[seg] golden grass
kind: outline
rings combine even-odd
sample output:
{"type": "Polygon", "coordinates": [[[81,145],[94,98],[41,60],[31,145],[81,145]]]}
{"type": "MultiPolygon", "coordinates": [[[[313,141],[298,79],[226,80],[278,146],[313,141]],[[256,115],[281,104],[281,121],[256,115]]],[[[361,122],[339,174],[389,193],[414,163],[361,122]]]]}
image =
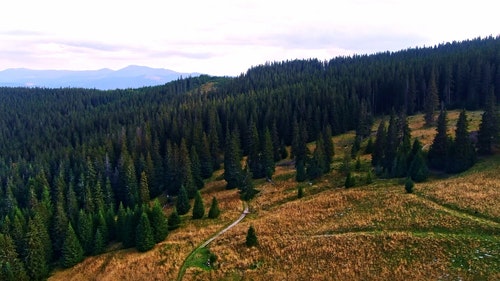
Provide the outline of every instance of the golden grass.
{"type": "MultiPolygon", "coordinates": [[[[251,213],[239,224],[213,241],[208,247],[218,258],[213,270],[207,271],[197,268],[188,268],[182,280],[441,280],[500,280],[500,244],[498,220],[500,216],[499,156],[481,162],[470,171],[458,176],[417,184],[415,188],[416,194],[406,194],[402,183],[397,180],[377,180],[371,185],[347,189],[340,188],[343,184],[343,175],[336,170],[313,183],[295,183],[294,168],[277,166],[273,183],[257,180],[260,193],[250,203],[251,213]],[[245,245],[246,232],[251,224],[256,230],[260,246],[248,249],[245,245]],[[297,200],[297,188],[299,184],[304,187],[305,197],[297,200]],[[486,219],[475,219],[474,211],[486,219]]],[[[166,240],[147,253],[140,254],[133,250],[120,250],[89,258],[73,268],[55,272],[52,280],[175,280],[181,265],[190,252],[198,245],[239,216],[242,209],[237,190],[224,190],[225,182],[213,180],[201,191],[207,208],[213,195],[217,197],[222,213],[220,219],[193,221],[186,217],[181,228],[171,233],[166,240]]],[[[419,138],[424,145],[431,144],[436,129],[423,127],[423,115],[409,117],[412,135],[419,138]]],[[[341,164],[345,149],[350,149],[354,136],[354,131],[334,138],[336,156],[333,168],[341,164]]],[[[470,130],[477,130],[481,112],[469,113],[470,130]]],[[[450,135],[452,134],[459,111],[449,111],[448,115],[450,135]]],[[[367,166],[371,157],[362,156],[363,166],[367,166]]]]}

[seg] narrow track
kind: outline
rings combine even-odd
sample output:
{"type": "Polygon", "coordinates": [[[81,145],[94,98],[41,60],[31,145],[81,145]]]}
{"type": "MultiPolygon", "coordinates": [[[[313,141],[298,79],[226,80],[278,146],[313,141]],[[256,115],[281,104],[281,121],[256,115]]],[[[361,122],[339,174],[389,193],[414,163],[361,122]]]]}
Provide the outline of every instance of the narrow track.
{"type": "Polygon", "coordinates": [[[226,232],[230,229],[235,226],[244,219],[249,212],[248,206],[247,202],[243,201],[244,209],[242,213],[239,218],[229,225],[223,229],[218,232],[210,238],[202,243],[202,244],[193,250],[186,258],[183,262],[179,271],[179,273],[177,279],[179,281],[181,281],[187,268],[186,267],[186,262],[200,249],[205,247],[221,235],[226,232]]]}

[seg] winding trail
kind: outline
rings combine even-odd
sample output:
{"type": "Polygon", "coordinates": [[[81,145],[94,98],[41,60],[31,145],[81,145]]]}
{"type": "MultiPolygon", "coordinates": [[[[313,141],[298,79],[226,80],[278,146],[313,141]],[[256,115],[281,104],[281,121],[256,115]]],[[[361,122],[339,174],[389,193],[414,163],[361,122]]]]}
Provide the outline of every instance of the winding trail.
{"type": "Polygon", "coordinates": [[[243,200],[244,209],[239,218],[229,225],[214,235],[192,251],[191,252],[186,258],[182,264],[177,278],[178,281],[181,281],[187,268],[186,267],[186,262],[200,249],[205,247],[221,235],[226,232],[230,229],[235,226],[244,219],[249,212],[249,208],[247,202],[243,200]]]}

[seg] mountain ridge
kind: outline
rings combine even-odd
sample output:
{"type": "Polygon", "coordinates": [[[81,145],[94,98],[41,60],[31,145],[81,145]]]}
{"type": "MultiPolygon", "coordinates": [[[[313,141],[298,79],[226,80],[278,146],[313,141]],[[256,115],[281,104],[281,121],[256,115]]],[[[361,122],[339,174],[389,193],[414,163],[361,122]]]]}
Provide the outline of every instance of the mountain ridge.
{"type": "Polygon", "coordinates": [[[58,88],[64,87],[79,88],[92,88],[104,90],[134,88],[161,85],[177,79],[181,77],[194,76],[199,76],[201,73],[184,73],[162,68],[154,68],[136,65],[129,65],[129,66],[116,70],[105,68],[94,70],[36,70],[25,68],[11,68],[0,71],[0,86],[13,87],[35,87],[58,88]]]}

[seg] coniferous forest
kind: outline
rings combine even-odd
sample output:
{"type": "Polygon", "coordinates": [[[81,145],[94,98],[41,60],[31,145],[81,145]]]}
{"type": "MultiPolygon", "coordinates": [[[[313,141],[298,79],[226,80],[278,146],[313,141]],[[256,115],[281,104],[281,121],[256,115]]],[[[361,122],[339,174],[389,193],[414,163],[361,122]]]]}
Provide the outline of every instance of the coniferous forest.
{"type": "MultiPolygon", "coordinates": [[[[102,91],[93,89],[65,88],[0,88],[0,279],[39,280],[46,278],[54,266],[72,267],[86,256],[102,253],[111,241],[121,242],[124,247],[135,247],[140,251],[146,251],[165,238],[174,226],[168,225],[159,203],[153,200],[161,195],[178,196],[175,215],[183,215],[190,211],[189,199],[198,198],[205,181],[223,167],[227,188],[239,188],[243,200],[251,199],[256,193],[251,179],[272,178],[276,162],[289,156],[286,147],[290,146],[297,170],[297,181],[316,178],[329,171],[333,155],[332,136],[354,129],[359,141],[370,137],[374,138],[372,163],[380,176],[410,178],[415,181],[424,181],[429,168],[453,173],[465,170],[475,162],[475,152],[489,154],[499,139],[497,102],[500,98],[500,37],[489,37],[392,52],[336,58],[329,61],[299,60],[269,63],[254,67],[237,77],[213,77],[205,75],[178,79],[165,85],[135,89],[102,91]],[[465,110],[459,120],[454,140],[445,135],[446,109],[485,110],[476,146],[469,141],[465,110]],[[425,113],[428,126],[437,126],[438,133],[429,153],[424,155],[418,142],[411,143],[405,118],[418,112],[425,113]],[[387,126],[385,120],[375,133],[371,129],[374,118],[390,114],[387,126]],[[316,141],[316,149],[309,152],[305,143],[316,141]]],[[[193,218],[204,217],[194,205],[193,218]]]]}

